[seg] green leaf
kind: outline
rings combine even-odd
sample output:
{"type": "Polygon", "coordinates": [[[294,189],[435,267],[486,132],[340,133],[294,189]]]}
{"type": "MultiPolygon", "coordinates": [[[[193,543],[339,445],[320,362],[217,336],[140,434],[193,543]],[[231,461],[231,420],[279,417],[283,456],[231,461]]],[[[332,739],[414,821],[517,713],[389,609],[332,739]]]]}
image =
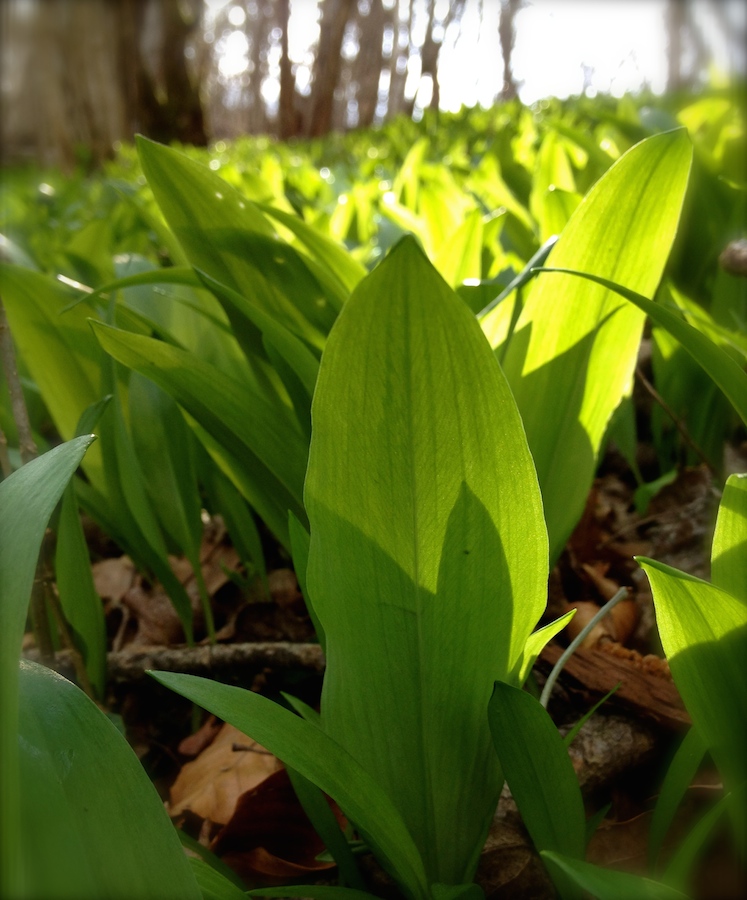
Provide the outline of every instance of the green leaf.
{"type": "Polygon", "coordinates": [[[650,300],[641,294],[616,283],[612,280],[574,269],[552,266],[540,270],[546,272],[573,275],[601,285],[627,299],[673,335],[710,376],[731,402],[745,424],[747,424],[747,375],[729,354],[673,311],[650,300]]]}
{"type": "Polygon", "coordinates": [[[398,878],[413,899],[425,900],[427,891],[422,861],[402,818],[385,792],[338,743],[321,729],[259,694],[199,677],[176,673],[150,672],[154,679],[208,710],[250,736],[333,798],[357,828],[387,870],[398,878]]]}
{"type": "Polygon", "coordinates": [[[483,222],[481,212],[476,209],[469,212],[456,230],[444,244],[434,261],[434,265],[450,285],[456,286],[468,278],[479,278],[481,274],[481,258],[483,238],[483,222]]]}
{"type": "Polygon", "coordinates": [[[566,876],[598,900],[629,900],[634,897],[643,900],[687,900],[687,896],[674,888],[659,882],[627,873],[614,871],[549,851],[544,851],[540,854],[552,873],[566,876]]]}
{"type": "Polygon", "coordinates": [[[578,859],[583,859],[586,844],[584,806],[576,774],[562,738],[546,710],[529,694],[520,689],[497,681],[488,706],[489,721],[494,743],[503,771],[524,823],[537,849],[554,851],[578,859]]]}
{"type": "Polygon", "coordinates": [[[320,233],[317,229],[310,227],[300,218],[273,207],[262,204],[257,204],[260,210],[292,231],[318,261],[326,266],[332,276],[338,279],[342,287],[340,294],[341,299],[346,299],[349,293],[367,273],[365,267],[359,263],[342,247],[320,233]]]}
{"type": "Polygon", "coordinates": [[[678,809],[707,751],[707,747],[697,728],[691,727],[680,744],[667,770],[652,817],[649,832],[649,863],[652,870],[655,865],[666,835],[674,819],[678,809]]]}
{"type": "Polygon", "coordinates": [[[20,888],[20,843],[19,822],[21,802],[18,780],[18,660],[37,560],[48,521],[67,484],[94,438],[89,434],[60,446],[22,467],[0,482],[0,588],[0,738],[0,857],[3,863],[0,867],[0,895],[15,896],[20,888]]]}
{"type": "Polygon", "coordinates": [[[246,900],[247,893],[202,859],[190,858],[189,862],[202,896],[202,900],[246,900]]]}
{"type": "MultiPolygon", "coordinates": [[[[505,355],[503,366],[522,416],[541,485],[553,561],[558,555],[582,511],[595,470],[596,460],[611,415],[631,385],[644,319],[642,313],[621,302],[614,294],[597,285],[539,279],[530,292],[505,355]]],[[[550,266],[589,271],[643,293],[653,293],[662,275],[677,228],[691,161],[691,148],[684,130],[652,137],[631,149],[604,175],[579,205],[549,257],[550,266]]]]}
{"type": "MultiPolygon", "coordinates": [[[[70,292],[44,274],[0,263],[0,290],[17,350],[39,388],[52,420],[63,439],[68,440],[75,436],[79,418],[86,408],[101,398],[101,363],[104,357],[92,336],[87,321],[88,314],[81,307],[62,313],[72,297],[70,292]]],[[[100,448],[93,448],[86,458],[84,468],[89,478],[102,489],[100,448]]]]}
{"type": "Polygon", "coordinates": [[[674,679],[694,724],[707,744],[727,786],[734,789],[747,780],[747,731],[734,724],[747,721],[747,681],[744,677],[744,661],[747,656],[747,604],[713,585],[653,560],[637,557],[652,585],[658,630],[674,679]]]}
{"type": "Polygon", "coordinates": [[[326,637],[327,665],[322,698],[322,725],[394,799],[422,855],[430,883],[461,884],[471,880],[502,783],[485,713],[494,680],[510,676],[543,609],[546,595],[547,555],[537,481],[518,414],[504,377],[472,313],[432,268],[413,238],[405,238],[356,289],[340,315],[325,348],[312,409],[314,427],[304,496],[312,530],[306,584],[326,637]]]}
{"type": "Polygon", "coordinates": [[[272,502],[280,502],[284,508],[281,535],[287,528],[287,511],[290,507],[299,517],[303,517],[301,498],[307,451],[303,437],[291,411],[256,391],[248,383],[240,383],[188,353],[164,342],[126,332],[98,323],[92,323],[96,334],[105,350],[120,362],[146,375],[170,394],[209,434],[242,471],[245,478],[256,486],[254,495],[248,498],[273,528],[276,518],[270,510],[272,502]]]}
{"type": "Polygon", "coordinates": [[[294,897],[311,898],[311,900],[369,900],[378,896],[371,893],[345,887],[329,885],[287,885],[282,887],[272,888],[263,888],[249,891],[248,895],[254,897],[294,897]]]}
{"type": "Polygon", "coordinates": [[[733,474],[727,480],[720,504],[713,541],[711,565],[711,576],[713,584],[736,597],[747,605],[747,474],[733,474]]]}
{"type": "Polygon", "coordinates": [[[342,884],[361,890],[365,890],[365,885],[353,854],[347,840],[333,811],[320,789],[294,769],[285,767],[294,790],[305,813],[337,865],[340,879],[342,884]]]}
{"type": "Polygon", "coordinates": [[[312,620],[317,638],[324,652],[326,652],[326,638],[322,627],[311,601],[308,591],[306,581],[310,536],[303,524],[290,512],[289,517],[289,529],[292,557],[294,568],[310,619],[312,620]]]}
{"type": "Polygon", "coordinates": [[[98,698],[103,700],[106,686],[106,627],[102,602],[94,586],[89,552],[79,515],[77,498],[72,481],[64,491],[57,528],[57,538],[55,556],[55,574],[60,601],[65,617],[73,632],[75,642],[83,658],[88,676],[98,698]]]}
{"type": "Polygon", "coordinates": [[[56,673],[29,662],[20,663],[21,708],[19,720],[22,855],[22,890],[12,896],[96,900],[109,895],[157,900],[200,898],[200,893],[176,833],[157,792],[138,759],[117,729],[84,693],[56,673]]]}
{"type": "MultiPolygon", "coordinates": [[[[672,886],[684,889],[690,872],[704,848],[705,843],[724,814],[730,812],[735,815],[738,826],[744,827],[744,802],[747,785],[742,784],[740,788],[724,796],[702,816],[677,847],[667,866],[663,879],[672,886]]],[[[745,847],[743,840],[741,846],[741,858],[744,859],[745,847]]]]}
{"type": "Polygon", "coordinates": [[[531,634],[527,639],[524,649],[520,658],[516,677],[511,679],[509,683],[519,686],[523,685],[542,650],[553,637],[560,633],[575,615],[576,609],[571,609],[554,621],[549,623],[531,634]]]}
{"type": "Polygon", "coordinates": [[[199,594],[208,635],[212,639],[214,635],[213,615],[203,576],[200,556],[202,537],[201,502],[193,449],[194,437],[174,400],[151,380],[133,371],[130,376],[129,400],[132,440],[142,471],[147,492],[158,520],[177,548],[190,562],[199,594]]]}
{"type": "Polygon", "coordinates": [[[208,168],[172,149],[138,136],[137,147],[143,170],[164,217],[180,243],[192,265],[241,294],[248,294],[266,312],[273,315],[294,333],[318,347],[323,346],[325,336],[336,316],[337,310],[307,266],[301,254],[275,236],[273,227],[258,207],[208,168]]]}

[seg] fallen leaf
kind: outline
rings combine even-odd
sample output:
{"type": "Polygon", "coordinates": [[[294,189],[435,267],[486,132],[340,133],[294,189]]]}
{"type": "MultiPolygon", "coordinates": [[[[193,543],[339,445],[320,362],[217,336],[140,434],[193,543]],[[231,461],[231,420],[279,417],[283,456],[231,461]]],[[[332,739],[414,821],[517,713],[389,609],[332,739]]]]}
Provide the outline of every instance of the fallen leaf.
{"type": "Polygon", "coordinates": [[[196,758],[183,766],[170,791],[169,813],[174,818],[186,810],[190,810],[203,818],[222,824],[228,823],[233,814],[240,796],[256,787],[282,766],[278,759],[250,738],[230,725],[224,724],[211,743],[196,758]]]}
{"type": "MultiPolygon", "coordinates": [[[[249,790],[240,797],[230,821],[215,837],[210,849],[243,878],[251,883],[259,877],[266,882],[282,882],[335,867],[333,863],[315,859],[325,848],[298,801],[285,769],[274,772],[254,789],[249,790]]],[[[340,821],[342,815],[333,806],[340,821]]]]}

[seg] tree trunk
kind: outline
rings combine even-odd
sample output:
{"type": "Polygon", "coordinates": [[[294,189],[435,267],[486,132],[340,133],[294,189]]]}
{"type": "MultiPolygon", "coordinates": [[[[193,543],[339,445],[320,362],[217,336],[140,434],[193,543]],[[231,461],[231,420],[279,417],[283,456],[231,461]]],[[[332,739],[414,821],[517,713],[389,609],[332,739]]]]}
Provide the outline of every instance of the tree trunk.
{"type": "Polygon", "coordinates": [[[153,132],[150,136],[163,141],[175,140],[202,146],[207,144],[203,115],[198,87],[192,84],[187,68],[185,52],[187,43],[192,34],[201,25],[201,0],[193,0],[186,4],[181,0],[159,0],[161,27],[161,41],[157,76],[163,90],[164,100],[160,102],[158,116],[152,124],[153,132]]]}
{"type": "Polygon", "coordinates": [[[503,62],[503,83],[500,98],[505,101],[515,99],[518,95],[518,86],[514,78],[512,62],[512,54],[515,42],[515,18],[516,14],[522,6],[522,0],[502,0],[499,25],[499,38],[503,62]]]}
{"type": "Polygon", "coordinates": [[[309,126],[309,137],[322,136],[330,131],[333,117],[335,89],[338,83],[341,67],[341,51],[345,28],[355,5],[355,0],[324,0],[319,42],[314,67],[314,74],[312,88],[312,114],[309,126]]]}
{"type": "Polygon", "coordinates": [[[370,127],[373,123],[378,101],[379,84],[383,65],[382,49],[386,18],[382,0],[372,0],[369,16],[360,18],[361,37],[359,54],[356,63],[354,77],[357,83],[358,119],[358,127],[370,127]]]}
{"type": "Polygon", "coordinates": [[[685,3],[680,0],[668,0],[666,9],[667,49],[667,62],[668,68],[666,88],[668,92],[679,90],[683,85],[682,61],[683,55],[683,40],[685,28],[685,3]]]}
{"type": "Polygon", "coordinates": [[[290,15],[290,0],[278,0],[278,14],[282,31],[281,44],[280,78],[279,119],[279,136],[283,141],[298,134],[300,129],[300,118],[295,109],[295,81],[292,71],[288,42],[288,30],[290,15]]]}

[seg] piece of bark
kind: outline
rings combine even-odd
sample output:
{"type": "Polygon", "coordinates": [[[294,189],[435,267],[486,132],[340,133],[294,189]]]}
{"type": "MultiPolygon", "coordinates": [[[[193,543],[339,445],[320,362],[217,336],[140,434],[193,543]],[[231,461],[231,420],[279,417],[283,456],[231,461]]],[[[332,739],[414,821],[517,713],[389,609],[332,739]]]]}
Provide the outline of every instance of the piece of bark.
{"type": "MultiPolygon", "coordinates": [[[[560,680],[573,683],[592,693],[602,696],[611,690],[620,682],[620,687],[613,696],[613,702],[649,719],[673,729],[680,730],[692,724],[680,696],[662,661],[652,660],[614,645],[602,646],[591,649],[580,648],[571,656],[565,666],[560,680]]],[[[542,651],[538,667],[547,673],[563,653],[563,648],[551,641],[542,651]]]]}

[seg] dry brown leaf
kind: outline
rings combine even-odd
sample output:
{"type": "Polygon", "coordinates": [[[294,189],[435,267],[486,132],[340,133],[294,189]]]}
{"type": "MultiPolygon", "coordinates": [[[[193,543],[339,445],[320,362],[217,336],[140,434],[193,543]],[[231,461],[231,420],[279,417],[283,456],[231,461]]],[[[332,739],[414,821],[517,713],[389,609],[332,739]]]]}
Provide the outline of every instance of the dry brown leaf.
{"type": "MultiPolygon", "coordinates": [[[[323,845],[299,803],[286,771],[282,770],[276,772],[256,787],[241,796],[231,819],[215,837],[210,849],[247,881],[253,882],[260,878],[266,883],[283,882],[334,867],[333,863],[319,861],[315,858],[323,849],[323,845]]],[[[336,815],[341,819],[339,812],[333,805],[336,815]]]]}
{"type": "Polygon", "coordinates": [[[137,576],[137,571],[133,562],[127,555],[122,557],[102,560],[93,564],[92,569],[95,591],[104,599],[108,599],[116,603],[120,602],[126,593],[133,585],[137,576]]]}
{"type": "Polygon", "coordinates": [[[592,564],[581,562],[581,567],[591,580],[603,600],[607,601],[613,598],[620,588],[620,584],[606,576],[610,566],[607,562],[598,561],[592,564]]]}
{"type": "Polygon", "coordinates": [[[178,751],[181,755],[195,757],[207,748],[214,740],[221,730],[222,724],[214,715],[210,715],[198,730],[181,741],[178,747],[178,751]]]}
{"type": "Polygon", "coordinates": [[[194,760],[185,764],[171,788],[169,810],[171,816],[175,817],[188,809],[202,817],[221,824],[229,822],[241,795],[255,788],[270,775],[283,767],[279,760],[250,738],[230,725],[225,724],[209,746],[194,760]]]}

